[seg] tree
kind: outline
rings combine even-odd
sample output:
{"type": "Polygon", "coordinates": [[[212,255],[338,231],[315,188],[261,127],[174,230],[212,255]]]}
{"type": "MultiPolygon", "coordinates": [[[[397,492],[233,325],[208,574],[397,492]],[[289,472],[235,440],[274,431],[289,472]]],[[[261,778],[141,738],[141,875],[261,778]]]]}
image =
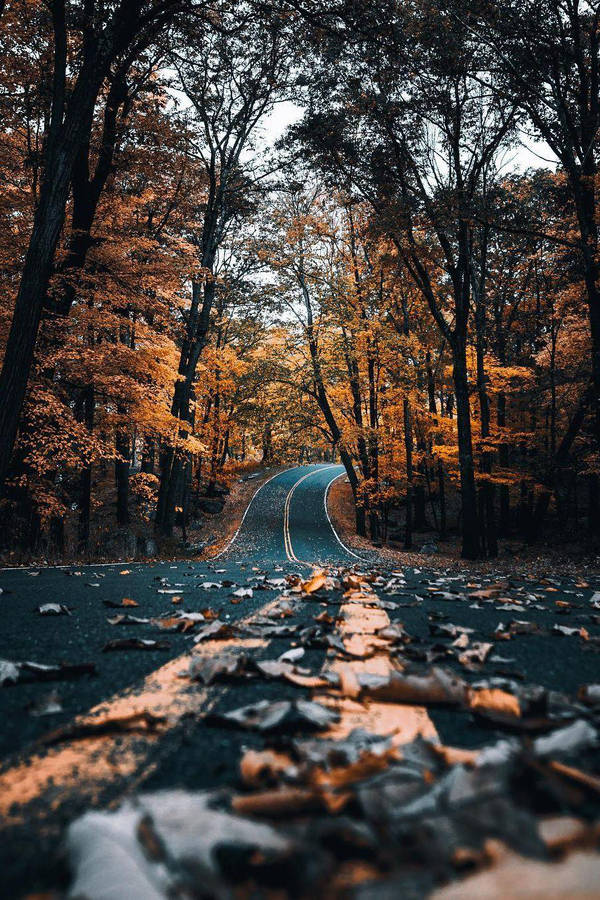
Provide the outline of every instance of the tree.
{"type": "MultiPolygon", "coordinates": [[[[0,375],[0,487],[6,478],[24,401],[42,313],[54,264],[56,249],[62,229],[76,161],[89,142],[98,95],[113,66],[123,75],[134,61],[187,4],[179,0],[162,0],[158,2],[139,0],[124,0],[109,9],[93,2],[82,4],[58,0],[51,5],[50,29],[53,65],[48,118],[42,145],[41,180],[31,235],[25,258],[0,375]]],[[[4,16],[0,25],[7,24],[4,16]]]]}
{"type": "Polygon", "coordinates": [[[600,449],[600,305],[597,210],[598,140],[600,125],[600,8],[587,0],[528,0],[524,2],[492,3],[483,7],[467,4],[450,7],[457,21],[471,30],[489,51],[489,67],[495,71],[494,91],[517,105],[526,117],[536,136],[546,142],[565,173],[573,201],[578,230],[577,246],[586,292],[592,345],[591,350],[596,443],[600,449]]]}
{"type": "Polygon", "coordinates": [[[336,53],[336,67],[320,75],[318,108],[296,132],[313,159],[368,200],[378,216],[382,233],[393,235],[408,271],[426,300],[434,320],[451,349],[458,425],[462,505],[463,556],[478,557],[480,546],[472,441],[467,362],[468,329],[476,264],[474,215],[482,200],[482,188],[495,157],[509,135],[514,122],[513,104],[499,101],[480,85],[481,56],[474,41],[448,17],[427,6],[421,10],[396,11],[390,19],[383,21],[380,9],[360,17],[358,36],[350,42],[336,35],[328,45],[328,54],[336,53]],[[431,274],[433,258],[445,275],[434,280],[431,274]]]}
{"type": "MultiPolygon", "coordinates": [[[[171,47],[170,58],[177,71],[181,89],[191,103],[198,136],[192,151],[205,168],[208,184],[207,198],[202,210],[196,239],[198,248],[197,273],[193,279],[191,304],[184,321],[178,379],[175,386],[171,411],[180,421],[179,437],[182,441],[193,428],[193,391],[198,363],[208,339],[211,313],[217,289],[216,267],[219,250],[228,234],[241,222],[251,209],[254,181],[265,177],[265,172],[252,171],[252,164],[243,154],[251,150],[250,140],[262,118],[289,89],[291,60],[287,43],[286,19],[276,17],[267,23],[259,19],[252,23],[247,22],[243,31],[237,31],[234,17],[227,21],[228,29],[217,34],[198,51],[198,34],[185,32],[181,36],[184,43],[171,47]]],[[[174,524],[176,507],[182,505],[184,459],[174,446],[165,446],[161,455],[160,489],[155,523],[159,533],[170,535],[174,524]]]]}

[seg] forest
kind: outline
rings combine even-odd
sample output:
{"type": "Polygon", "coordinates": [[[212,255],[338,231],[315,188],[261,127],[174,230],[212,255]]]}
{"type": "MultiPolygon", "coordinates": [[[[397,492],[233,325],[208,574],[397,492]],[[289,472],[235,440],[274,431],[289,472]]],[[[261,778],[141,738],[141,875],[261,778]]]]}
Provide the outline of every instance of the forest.
{"type": "Polygon", "coordinates": [[[469,559],[499,556],[507,546],[578,546],[596,553],[600,531],[600,300],[598,230],[600,91],[600,6],[590,0],[279,0],[8,0],[0,5],[0,353],[0,545],[4,559],[92,559],[177,553],[235,480],[263,469],[314,460],[339,460],[345,469],[360,537],[408,550],[432,541],[469,559]]]}

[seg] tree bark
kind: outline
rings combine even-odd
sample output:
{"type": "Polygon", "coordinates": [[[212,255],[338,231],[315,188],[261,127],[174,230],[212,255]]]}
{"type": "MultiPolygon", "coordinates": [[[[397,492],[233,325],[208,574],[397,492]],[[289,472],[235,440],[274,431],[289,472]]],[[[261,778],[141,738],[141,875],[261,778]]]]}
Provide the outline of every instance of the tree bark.
{"type": "Polygon", "coordinates": [[[412,548],[413,540],[412,512],[413,498],[413,449],[412,426],[412,419],[409,399],[405,397],[403,401],[404,437],[406,460],[406,475],[407,479],[406,500],[406,509],[404,548],[408,550],[412,548]]]}
{"type": "Polygon", "coordinates": [[[475,559],[480,555],[480,541],[474,466],[473,459],[469,391],[466,356],[466,347],[464,342],[458,338],[453,342],[453,377],[455,392],[458,431],[459,459],[461,482],[460,488],[462,509],[462,558],[475,559]]]}
{"type": "Polygon", "coordinates": [[[119,428],[116,433],[115,442],[115,447],[117,458],[115,461],[115,478],[117,494],[117,522],[119,526],[125,526],[129,524],[129,479],[130,467],[129,454],[130,450],[129,443],[129,438],[126,432],[119,428]]]}

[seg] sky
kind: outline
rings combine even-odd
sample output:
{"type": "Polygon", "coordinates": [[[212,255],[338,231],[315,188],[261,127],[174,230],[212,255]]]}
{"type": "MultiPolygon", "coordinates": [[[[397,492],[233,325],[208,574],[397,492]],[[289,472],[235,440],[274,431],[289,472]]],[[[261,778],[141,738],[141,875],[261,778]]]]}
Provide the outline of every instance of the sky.
{"type": "MultiPolygon", "coordinates": [[[[520,144],[508,152],[502,166],[508,171],[516,171],[523,172],[531,168],[555,168],[557,163],[555,158],[550,149],[544,142],[535,140],[522,133],[520,144]]],[[[282,101],[276,105],[271,113],[265,120],[262,126],[263,140],[267,146],[272,147],[275,143],[284,133],[286,128],[298,121],[302,116],[304,109],[291,101],[282,101]]]]}

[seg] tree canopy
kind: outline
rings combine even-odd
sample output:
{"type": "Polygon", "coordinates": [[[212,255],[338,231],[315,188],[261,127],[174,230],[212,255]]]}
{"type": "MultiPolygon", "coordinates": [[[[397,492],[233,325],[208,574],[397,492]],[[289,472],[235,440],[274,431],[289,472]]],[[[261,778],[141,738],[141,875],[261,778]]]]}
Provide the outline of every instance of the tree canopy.
{"type": "Polygon", "coordinates": [[[0,174],[0,354],[0,542],[7,553],[92,556],[142,552],[155,540],[188,539],[233,479],[248,469],[300,460],[340,459],[345,468],[359,536],[411,549],[424,541],[458,541],[463,557],[496,556],[505,545],[587,533],[592,544],[600,531],[600,306],[597,202],[600,112],[600,10],[584,0],[441,0],[353,2],[226,0],[151,0],[136,2],[7,0],[0,14],[0,174]],[[282,110],[294,110],[297,118],[276,141],[272,134],[282,110]]]}

